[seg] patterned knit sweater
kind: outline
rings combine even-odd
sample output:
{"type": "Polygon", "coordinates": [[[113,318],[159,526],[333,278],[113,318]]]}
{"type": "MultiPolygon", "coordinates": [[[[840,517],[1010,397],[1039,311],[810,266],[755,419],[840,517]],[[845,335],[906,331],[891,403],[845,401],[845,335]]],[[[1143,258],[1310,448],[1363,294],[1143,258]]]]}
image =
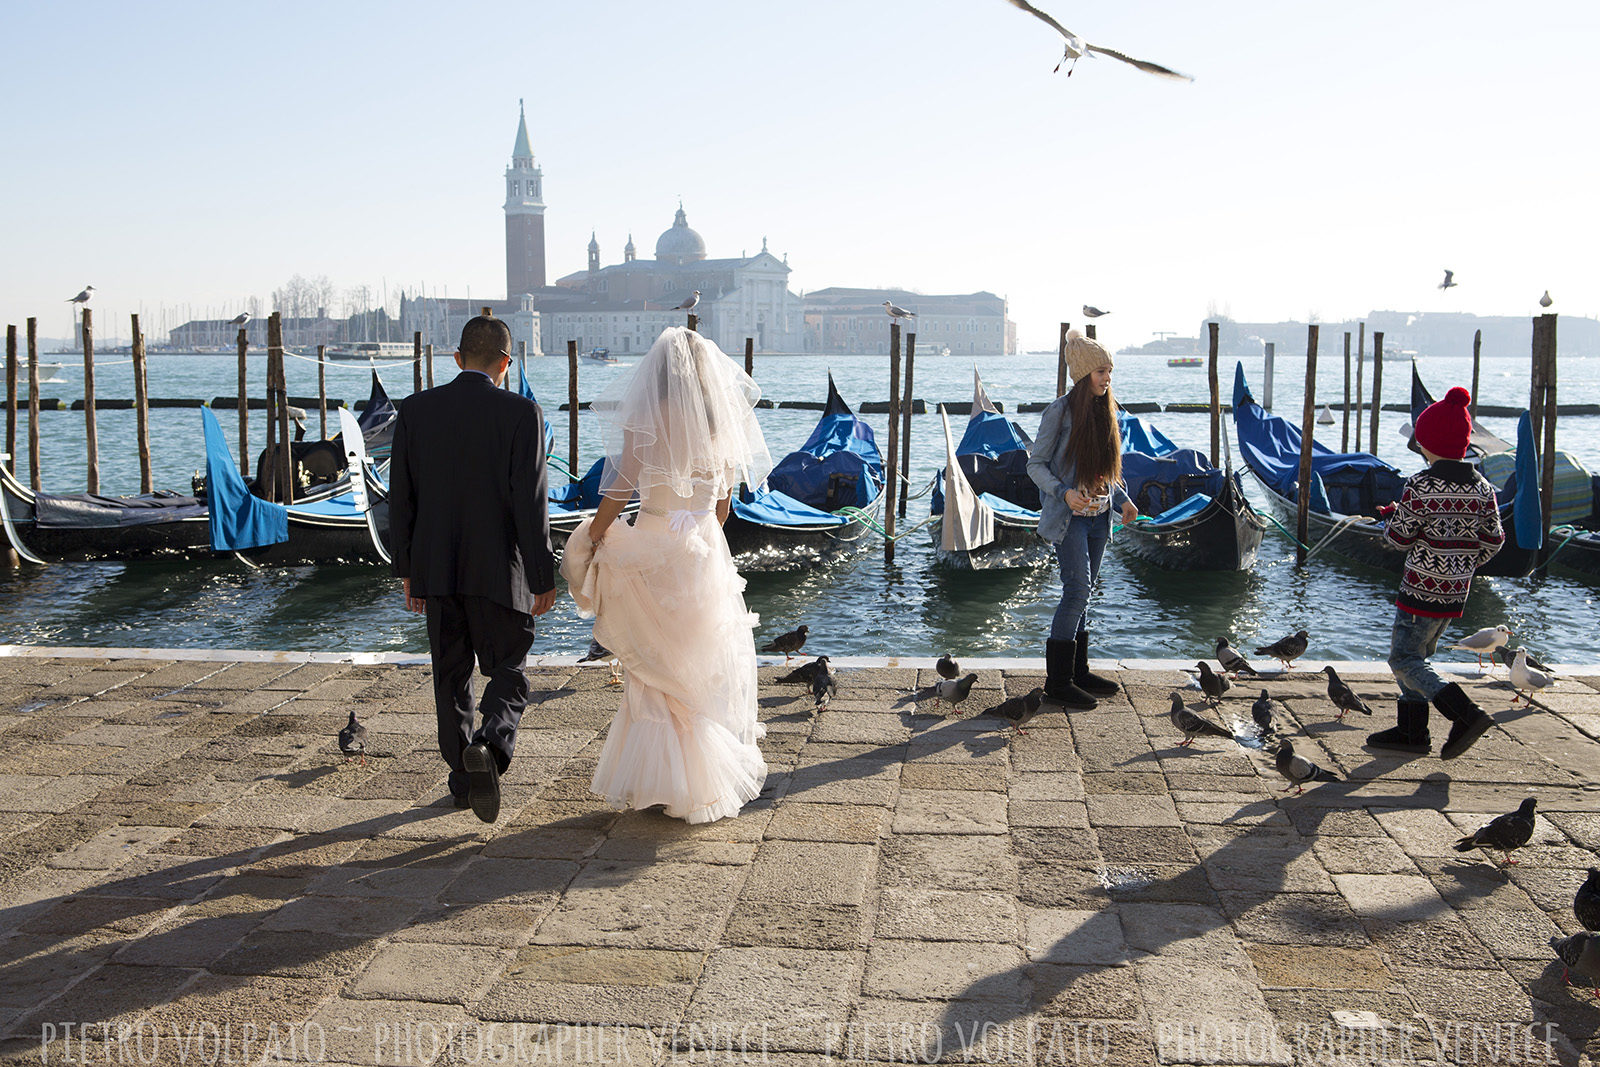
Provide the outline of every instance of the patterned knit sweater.
{"type": "Polygon", "coordinates": [[[1495,490],[1469,463],[1440,459],[1407,481],[1402,497],[1386,525],[1385,535],[1392,544],[1409,550],[1396,605],[1410,614],[1430,617],[1459,617],[1463,612],[1474,572],[1498,552],[1506,538],[1497,511],[1495,490]]]}

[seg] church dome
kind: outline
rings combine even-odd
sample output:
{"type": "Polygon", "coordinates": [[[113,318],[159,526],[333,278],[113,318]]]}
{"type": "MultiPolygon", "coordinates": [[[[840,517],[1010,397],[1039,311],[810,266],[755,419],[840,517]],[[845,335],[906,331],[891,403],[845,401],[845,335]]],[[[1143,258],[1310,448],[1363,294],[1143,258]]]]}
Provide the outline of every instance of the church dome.
{"type": "Polygon", "coordinates": [[[659,261],[681,264],[687,262],[705,260],[706,248],[703,238],[687,224],[685,213],[680,203],[673,225],[658,238],[655,248],[655,258],[659,261]]]}

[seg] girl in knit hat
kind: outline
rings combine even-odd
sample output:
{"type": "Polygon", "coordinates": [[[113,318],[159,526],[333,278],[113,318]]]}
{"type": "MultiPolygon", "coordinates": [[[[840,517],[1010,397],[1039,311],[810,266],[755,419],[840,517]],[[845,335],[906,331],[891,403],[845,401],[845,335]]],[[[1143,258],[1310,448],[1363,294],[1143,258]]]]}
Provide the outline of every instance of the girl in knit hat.
{"type": "Polygon", "coordinates": [[[1119,512],[1124,522],[1132,522],[1139,513],[1121,484],[1121,439],[1110,386],[1113,366],[1109,353],[1095,341],[1071,330],[1065,352],[1072,384],[1067,394],[1056,399],[1043,413],[1040,429],[1030,451],[1027,472],[1041,490],[1040,535],[1054,544],[1062,575],[1063,591],[1046,644],[1045,699],[1071,709],[1093,709],[1097,696],[1113,696],[1119,688],[1115,682],[1089,672],[1086,606],[1110,535],[1113,509],[1119,512]]]}
{"type": "Polygon", "coordinates": [[[1388,661],[1400,688],[1396,726],[1368,736],[1368,748],[1423,754],[1430,752],[1429,702],[1452,724],[1440,756],[1448,761],[1464,753],[1493,723],[1457,683],[1446,684],[1428,662],[1448,621],[1462,615],[1474,572],[1497,553],[1505,540],[1494,489],[1473,466],[1463,462],[1471,437],[1470,394],[1458,385],[1418,416],[1412,434],[1430,466],[1408,479],[1401,498],[1386,519],[1385,537],[1408,552],[1397,600],[1388,661]]]}

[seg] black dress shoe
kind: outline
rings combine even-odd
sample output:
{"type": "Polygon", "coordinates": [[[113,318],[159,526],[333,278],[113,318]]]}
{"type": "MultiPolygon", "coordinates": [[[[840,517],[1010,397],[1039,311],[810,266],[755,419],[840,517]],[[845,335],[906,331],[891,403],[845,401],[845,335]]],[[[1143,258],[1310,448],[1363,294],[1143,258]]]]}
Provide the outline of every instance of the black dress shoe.
{"type": "Polygon", "coordinates": [[[469,780],[468,793],[469,806],[480,820],[490,823],[497,821],[500,809],[500,793],[498,768],[493,755],[482,742],[469,745],[463,753],[463,764],[469,780]]]}

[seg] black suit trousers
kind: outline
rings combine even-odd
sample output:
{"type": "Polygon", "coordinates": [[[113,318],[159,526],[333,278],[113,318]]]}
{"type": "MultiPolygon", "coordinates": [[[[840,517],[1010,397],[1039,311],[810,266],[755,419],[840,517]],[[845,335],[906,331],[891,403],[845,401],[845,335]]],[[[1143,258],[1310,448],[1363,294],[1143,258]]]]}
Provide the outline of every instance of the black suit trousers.
{"type": "Polygon", "coordinates": [[[450,769],[450,791],[459,795],[467,794],[467,778],[463,763],[463,750],[472,743],[483,742],[494,755],[501,773],[506,771],[514,753],[518,726],[529,697],[529,686],[523,667],[535,634],[534,617],[478,596],[446,595],[426,597],[426,615],[432,660],[440,752],[450,769]],[[473,730],[474,705],[471,681],[475,662],[487,679],[478,703],[479,725],[473,730]]]}

